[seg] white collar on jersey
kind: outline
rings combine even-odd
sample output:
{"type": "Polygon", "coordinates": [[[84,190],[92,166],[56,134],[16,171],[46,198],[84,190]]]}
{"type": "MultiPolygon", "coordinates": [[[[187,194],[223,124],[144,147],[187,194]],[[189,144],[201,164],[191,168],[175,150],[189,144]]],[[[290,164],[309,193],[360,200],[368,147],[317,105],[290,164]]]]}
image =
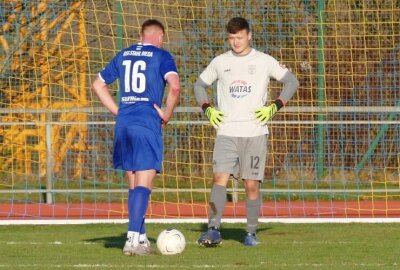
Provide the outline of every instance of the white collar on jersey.
{"type": "Polygon", "coordinates": [[[138,45],[147,46],[155,46],[155,45],[148,43],[137,43],[138,45]]]}

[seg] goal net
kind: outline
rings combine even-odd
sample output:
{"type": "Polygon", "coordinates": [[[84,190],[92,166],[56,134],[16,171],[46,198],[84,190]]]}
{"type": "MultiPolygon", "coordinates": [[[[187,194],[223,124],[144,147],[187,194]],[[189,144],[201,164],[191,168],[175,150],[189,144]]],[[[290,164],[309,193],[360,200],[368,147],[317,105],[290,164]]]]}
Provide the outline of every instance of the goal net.
{"type": "MultiPolygon", "coordinates": [[[[193,86],[199,74],[214,57],[229,49],[226,39],[225,25],[232,16],[243,16],[251,22],[252,46],[271,55],[291,69],[301,84],[291,102],[271,121],[265,177],[261,192],[263,197],[262,218],[381,218],[400,217],[400,130],[399,126],[400,98],[400,2],[395,0],[379,1],[305,1],[175,0],[121,1],[3,0],[0,6],[0,219],[126,219],[128,181],[123,172],[114,170],[111,161],[114,130],[114,120],[90,89],[92,80],[118,51],[138,41],[141,23],[148,18],[159,19],[166,27],[165,47],[173,54],[178,66],[182,86],[180,102],[172,120],[164,130],[164,154],[163,173],[157,176],[148,213],[148,218],[206,218],[212,178],[212,153],[216,131],[206,120],[194,99],[193,86]]],[[[228,201],[224,217],[245,218],[243,182],[231,180],[228,186],[228,201]]],[[[272,99],[278,96],[282,85],[272,81],[269,90],[272,99]]],[[[212,103],[216,103],[216,93],[214,85],[207,90],[212,103]]],[[[113,96],[118,99],[118,87],[116,83],[110,86],[113,96]]]]}

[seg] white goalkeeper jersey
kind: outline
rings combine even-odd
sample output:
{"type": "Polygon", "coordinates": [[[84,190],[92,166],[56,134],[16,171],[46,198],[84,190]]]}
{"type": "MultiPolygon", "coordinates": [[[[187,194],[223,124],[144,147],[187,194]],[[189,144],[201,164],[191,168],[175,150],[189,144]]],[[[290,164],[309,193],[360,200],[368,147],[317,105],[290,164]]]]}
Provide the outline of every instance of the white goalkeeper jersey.
{"type": "Polygon", "coordinates": [[[255,117],[255,111],[264,105],[268,98],[268,86],[271,77],[279,81],[288,70],[280,65],[276,59],[269,55],[253,49],[245,56],[238,56],[229,51],[214,58],[200,76],[200,77],[206,84],[210,85],[217,80],[217,95],[218,109],[222,111],[224,115],[224,121],[217,130],[217,135],[223,135],[235,137],[250,137],[268,134],[268,127],[259,123],[255,117]]]}

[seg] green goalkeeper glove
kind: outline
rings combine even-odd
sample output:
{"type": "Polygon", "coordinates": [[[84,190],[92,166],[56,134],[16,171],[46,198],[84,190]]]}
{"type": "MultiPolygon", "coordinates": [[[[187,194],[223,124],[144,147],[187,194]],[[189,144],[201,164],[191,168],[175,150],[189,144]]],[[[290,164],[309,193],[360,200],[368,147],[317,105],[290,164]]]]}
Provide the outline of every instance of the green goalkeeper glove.
{"type": "Polygon", "coordinates": [[[255,111],[255,115],[257,120],[259,120],[260,123],[266,124],[269,120],[273,118],[274,115],[278,112],[280,108],[282,108],[284,104],[283,104],[282,100],[278,99],[268,106],[264,106],[255,111]]]}
{"type": "Polygon", "coordinates": [[[207,103],[203,104],[202,108],[205,114],[209,120],[210,122],[214,127],[214,128],[218,128],[219,126],[223,121],[224,116],[222,112],[216,109],[209,104],[210,103],[207,103]]]}

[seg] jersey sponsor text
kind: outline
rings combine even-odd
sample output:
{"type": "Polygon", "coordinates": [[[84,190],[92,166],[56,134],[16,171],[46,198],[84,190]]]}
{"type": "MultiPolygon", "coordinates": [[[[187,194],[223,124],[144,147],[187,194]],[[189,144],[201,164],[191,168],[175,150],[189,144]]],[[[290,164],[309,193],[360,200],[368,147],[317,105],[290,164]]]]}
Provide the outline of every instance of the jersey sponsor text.
{"type": "Polygon", "coordinates": [[[127,96],[125,97],[121,97],[121,102],[125,104],[131,104],[135,103],[139,101],[143,101],[148,102],[149,100],[149,98],[140,97],[134,96],[127,96]]]}
{"type": "Polygon", "coordinates": [[[153,56],[153,52],[149,51],[135,51],[131,50],[129,51],[125,51],[123,54],[123,56],[140,56],[151,57],[153,56]]]}
{"type": "Polygon", "coordinates": [[[229,92],[233,98],[242,98],[244,97],[251,92],[251,88],[253,87],[246,82],[247,81],[239,80],[234,80],[229,87],[229,92]]]}

